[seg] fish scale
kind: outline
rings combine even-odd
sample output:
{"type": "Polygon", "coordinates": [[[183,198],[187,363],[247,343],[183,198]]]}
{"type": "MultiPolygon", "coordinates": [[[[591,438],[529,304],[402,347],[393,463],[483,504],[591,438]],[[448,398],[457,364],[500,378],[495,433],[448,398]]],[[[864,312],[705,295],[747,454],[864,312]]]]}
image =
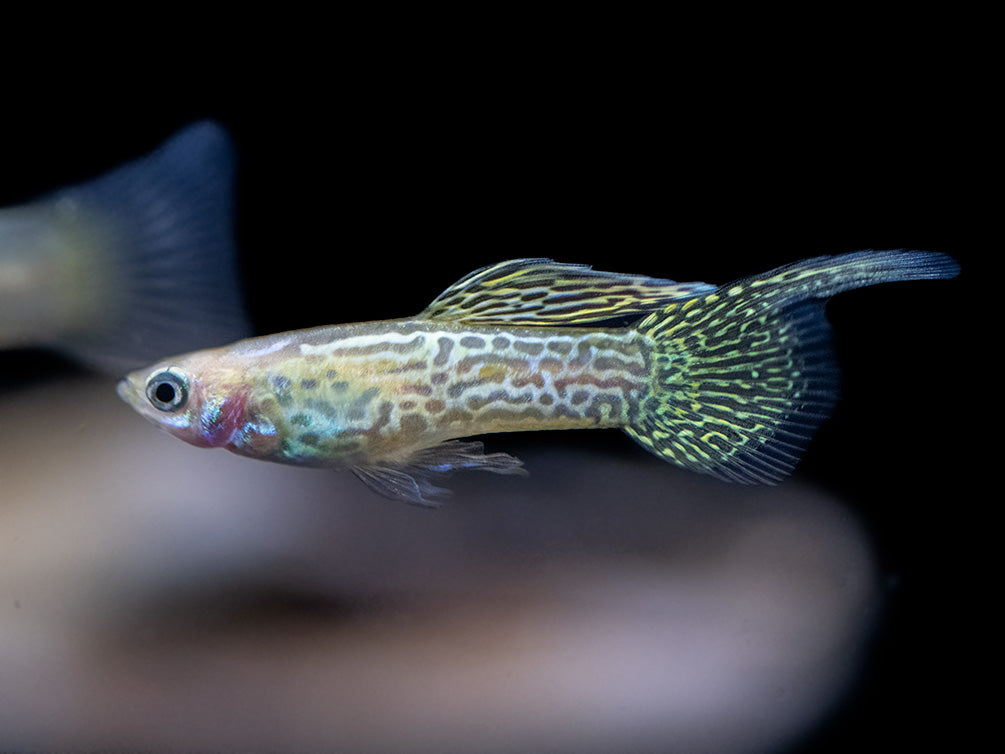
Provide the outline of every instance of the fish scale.
{"type": "Polygon", "coordinates": [[[539,259],[511,260],[474,271],[446,290],[415,318],[323,327],[268,336],[174,358],[129,375],[119,386],[120,395],[146,417],[189,443],[281,463],[349,469],[379,494],[426,505],[447,492],[434,483],[450,471],[477,469],[506,474],[523,473],[521,461],[504,453],[485,454],[480,442],[460,439],[487,433],[548,429],[620,428],[657,457],[689,469],[739,483],[777,483],[789,473],[837,397],[836,369],[822,303],[840,291],[883,282],[945,278],[959,273],[950,257],[925,251],[863,252],[809,259],[720,287],[604,272],[539,259]]]}
{"type": "Polygon", "coordinates": [[[418,320],[375,326],[369,324],[324,328],[324,342],[319,333],[311,336],[311,343],[277,351],[252,385],[251,397],[273,416],[278,434],[287,439],[269,460],[322,466],[333,451],[381,453],[385,458],[401,458],[430,441],[490,432],[597,427],[623,427],[636,412],[649,383],[649,342],[637,332],[625,329],[552,328],[544,336],[529,330],[477,330],[462,326],[449,329],[418,320]]]}

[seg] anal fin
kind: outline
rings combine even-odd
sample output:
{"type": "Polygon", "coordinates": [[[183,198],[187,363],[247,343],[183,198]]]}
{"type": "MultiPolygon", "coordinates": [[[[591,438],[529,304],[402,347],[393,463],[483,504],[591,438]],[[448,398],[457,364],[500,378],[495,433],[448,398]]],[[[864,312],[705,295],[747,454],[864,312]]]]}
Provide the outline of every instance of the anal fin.
{"type": "Polygon", "coordinates": [[[417,450],[403,462],[378,462],[352,467],[353,473],[373,491],[384,497],[403,500],[415,504],[434,507],[439,504],[437,500],[450,495],[451,491],[434,483],[455,471],[468,469],[489,471],[493,473],[527,475],[520,460],[505,453],[484,454],[482,443],[477,441],[447,441],[431,447],[417,450]]]}

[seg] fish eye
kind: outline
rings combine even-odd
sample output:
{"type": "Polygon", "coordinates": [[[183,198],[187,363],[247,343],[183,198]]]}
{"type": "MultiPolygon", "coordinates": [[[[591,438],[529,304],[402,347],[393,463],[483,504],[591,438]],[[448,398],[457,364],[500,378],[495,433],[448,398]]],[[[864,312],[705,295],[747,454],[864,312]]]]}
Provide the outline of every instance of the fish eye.
{"type": "Polygon", "coordinates": [[[178,411],[186,405],[188,399],[189,387],[187,378],[176,371],[166,370],[157,373],[150,377],[147,383],[146,394],[150,403],[159,410],[167,412],[178,411]]]}

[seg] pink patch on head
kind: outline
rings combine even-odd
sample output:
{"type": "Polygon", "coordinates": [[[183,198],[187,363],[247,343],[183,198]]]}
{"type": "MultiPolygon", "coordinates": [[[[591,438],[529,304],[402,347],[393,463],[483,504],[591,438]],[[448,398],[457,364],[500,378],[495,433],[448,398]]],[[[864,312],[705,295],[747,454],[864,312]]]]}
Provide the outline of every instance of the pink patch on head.
{"type": "Polygon", "coordinates": [[[200,419],[201,435],[207,447],[218,447],[228,445],[236,431],[244,425],[246,404],[248,395],[247,391],[243,390],[227,396],[222,403],[210,402],[204,403],[200,419]]]}

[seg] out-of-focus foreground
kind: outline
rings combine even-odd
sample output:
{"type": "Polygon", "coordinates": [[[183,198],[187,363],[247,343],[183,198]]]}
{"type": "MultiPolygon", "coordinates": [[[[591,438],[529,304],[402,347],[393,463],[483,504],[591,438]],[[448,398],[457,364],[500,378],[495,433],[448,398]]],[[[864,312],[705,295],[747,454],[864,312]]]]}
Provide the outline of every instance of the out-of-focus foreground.
{"type": "Polygon", "coordinates": [[[0,748],[257,751],[564,752],[764,752],[790,744],[822,718],[856,674],[876,605],[875,573],[862,531],[839,502],[794,480],[775,488],[735,486],[677,470],[631,446],[624,455],[532,445],[522,452],[530,478],[455,475],[455,496],[442,511],[421,509],[377,498],[349,474],[281,467],[190,447],[149,426],[118,400],[109,378],[63,378],[8,391],[0,411],[0,748]]]}

